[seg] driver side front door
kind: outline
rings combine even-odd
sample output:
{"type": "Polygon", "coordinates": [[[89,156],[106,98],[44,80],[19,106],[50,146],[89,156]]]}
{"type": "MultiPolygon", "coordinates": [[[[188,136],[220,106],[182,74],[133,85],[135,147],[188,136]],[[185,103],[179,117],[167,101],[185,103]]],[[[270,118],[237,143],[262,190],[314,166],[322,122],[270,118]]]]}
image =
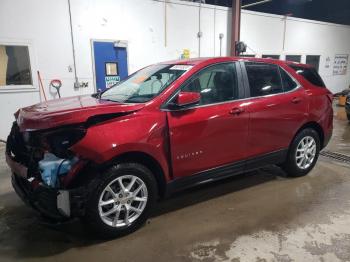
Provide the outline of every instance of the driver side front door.
{"type": "Polygon", "coordinates": [[[171,111],[167,112],[169,126],[172,164],[174,176],[176,178],[189,176],[207,171],[211,172],[219,169],[221,174],[228,172],[232,173],[236,170],[244,167],[239,161],[244,159],[246,155],[249,116],[246,109],[247,103],[239,100],[243,95],[243,88],[241,84],[239,64],[233,63],[226,63],[216,64],[201,70],[200,72],[193,76],[191,80],[180,89],[184,91],[199,92],[201,96],[200,104],[180,111],[171,111]]]}

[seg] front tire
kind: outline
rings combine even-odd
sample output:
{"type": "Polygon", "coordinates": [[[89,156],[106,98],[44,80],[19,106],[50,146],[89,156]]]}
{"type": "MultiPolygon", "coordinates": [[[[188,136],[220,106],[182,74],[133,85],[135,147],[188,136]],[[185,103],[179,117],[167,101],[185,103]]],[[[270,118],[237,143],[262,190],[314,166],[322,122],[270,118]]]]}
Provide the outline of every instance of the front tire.
{"type": "Polygon", "coordinates": [[[283,170],[291,177],[298,177],[303,176],[307,174],[312,170],[316,163],[319,155],[320,147],[320,139],[318,133],[314,129],[310,128],[306,128],[299,132],[294,139],[289,149],[286,161],[282,166],[283,170]]]}
{"type": "Polygon", "coordinates": [[[155,203],[157,195],[157,184],[153,175],[149,169],[144,166],[137,163],[122,163],[114,166],[101,175],[97,181],[98,185],[92,193],[87,204],[85,219],[89,227],[102,238],[112,238],[122,236],[130,233],[142,226],[149,216],[151,210],[155,203]]]}

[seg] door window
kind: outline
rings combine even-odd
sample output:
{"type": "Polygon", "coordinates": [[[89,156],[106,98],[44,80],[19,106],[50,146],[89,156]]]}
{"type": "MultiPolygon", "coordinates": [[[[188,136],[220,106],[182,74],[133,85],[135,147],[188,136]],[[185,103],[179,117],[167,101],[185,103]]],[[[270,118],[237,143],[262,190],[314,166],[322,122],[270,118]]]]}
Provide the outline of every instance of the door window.
{"type": "Polygon", "coordinates": [[[279,72],[279,69],[277,65],[261,63],[246,62],[245,64],[249,82],[250,88],[250,96],[253,97],[263,96],[271,94],[282,93],[283,89],[279,72]]]}
{"type": "Polygon", "coordinates": [[[117,63],[113,62],[106,62],[105,64],[106,72],[106,76],[117,76],[118,74],[118,67],[117,63]]]}
{"type": "Polygon", "coordinates": [[[292,90],[297,87],[298,84],[282,69],[280,67],[281,79],[282,79],[283,87],[284,92],[287,92],[292,90]]]}
{"type": "Polygon", "coordinates": [[[238,98],[238,88],[237,75],[234,63],[227,63],[221,64],[214,65],[204,69],[197,74],[189,83],[182,88],[182,91],[195,92],[199,92],[201,95],[200,105],[210,104],[215,103],[228,101],[233,100],[238,98]]]}

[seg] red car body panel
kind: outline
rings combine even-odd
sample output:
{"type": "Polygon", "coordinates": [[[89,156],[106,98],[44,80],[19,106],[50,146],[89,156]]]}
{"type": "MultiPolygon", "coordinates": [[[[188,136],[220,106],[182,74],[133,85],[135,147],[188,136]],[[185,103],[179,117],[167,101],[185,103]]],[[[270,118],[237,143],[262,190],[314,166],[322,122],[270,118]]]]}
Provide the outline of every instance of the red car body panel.
{"type": "Polygon", "coordinates": [[[164,172],[166,180],[169,180],[169,171],[167,157],[168,153],[167,140],[167,128],[166,116],[164,112],[148,112],[146,109],[141,112],[134,113],[121,117],[116,121],[115,119],[95,125],[87,129],[87,132],[83,139],[72,147],[72,151],[76,152],[81,158],[92,160],[98,164],[102,164],[111,160],[116,157],[129,152],[142,152],[152,157],[158,161],[164,172]]]}
{"type": "Polygon", "coordinates": [[[332,129],[332,109],[329,97],[330,93],[327,89],[313,86],[292,70],[284,61],[264,59],[222,57],[218,58],[167,62],[167,64],[186,64],[194,66],[179,78],[158,96],[145,104],[123,104],[101,100],[88,96],[74,97],[50,101],[21,109],[17,114],[17,118],[21,131],[45,129],[84,122],[92,116],[117,113],[126,114],[89,127],[84,138],[72,146],[71,150],[80,157],[101,165],[126,153],[141,152],[155,159],[161,167],[166,181],[184,177],[206,170],[278,150],[287,148],[298,130],[307,123],[317,123],[322,129],[325,136],[330,136],[332,129]],[[231,61],[251,61],[271,63],[281,66],[303,85],[298,89],[291,92],[263,97],[249,98],[218,104],[209,105],[184,111],[167,111],[160,108],[188,78],[201,69],[212,64],[231,61]]]}
{"type": "Polygon", "coordinates": [[[249,113],[233,114],[228,113],[235,108],[240,108],[245,109],[245,103],[241,101],[232,101],[232,102],[196,108],[187,112],[168,112],[170,143],[172,154],[173,171],[176,178],[190,175],[217,166],[221,166],[226,164],[244,159],[247,153],[246,144],[248,136],[248,127],[249,113]]]}
{"type": "Polygon", "coordinates": [[[250,121],[248,145],[249,151],[248,157],[252,157],[266,153],[276,151],[280,149],[287,148],[298,130],[308,119],[308,101],[306,98],[305,90],[301,88],[291,93],[286,93],[263,97],[250,99],[249,111],[250,119],[254,119],[254,121],[250,121]],[[295,104],[292,100],[297,98],[301,100],[295,104]]]}
{"type": "Polygon", "coordinates": [[[89,117],[102,114],[123,113],[135,111],[144,107],[144,104],[123,104],[94,98],[90,95],[86,95],[84,96],[78,96],[52,100],[44,102],[20,109],[16,114],[21,131],[47,129],[65,125],[85,122],[89,117]]]}

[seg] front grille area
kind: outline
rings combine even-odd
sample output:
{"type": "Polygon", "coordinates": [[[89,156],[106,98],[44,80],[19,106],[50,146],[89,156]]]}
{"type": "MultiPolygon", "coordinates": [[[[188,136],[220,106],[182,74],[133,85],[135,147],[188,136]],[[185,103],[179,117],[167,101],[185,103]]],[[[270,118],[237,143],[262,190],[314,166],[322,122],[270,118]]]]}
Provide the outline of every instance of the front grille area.
{"type": "Polygon", "coordinates": [[[30,155],[25,145],[22,135],[16,122],[14,122],[11,131],[10,135],[8,137],[6,145],[6,152],[16,161],[27,166],[29,165],[30,159],[30,155]]]}
{"type": "Polygon", "coordinates": [[[350,165],[350,156],[343,154],[326,150],[324,150],[320,152],[320,155],[329,159],[340,162],[350,165]]]}
{"type": "Polygon", "coordinates": [[[38,167],[38,161],[43,158],[41,157],[43,154],[39,148],[30,146],[24,141],[23,136],[16,122],[14,122],[12,127],[11,132],[7,139],[6,148],[6,153],[16,162],[23,165],[28,168],[28,173],[29,177],[40,177],[40,173],[38,167]]]}

